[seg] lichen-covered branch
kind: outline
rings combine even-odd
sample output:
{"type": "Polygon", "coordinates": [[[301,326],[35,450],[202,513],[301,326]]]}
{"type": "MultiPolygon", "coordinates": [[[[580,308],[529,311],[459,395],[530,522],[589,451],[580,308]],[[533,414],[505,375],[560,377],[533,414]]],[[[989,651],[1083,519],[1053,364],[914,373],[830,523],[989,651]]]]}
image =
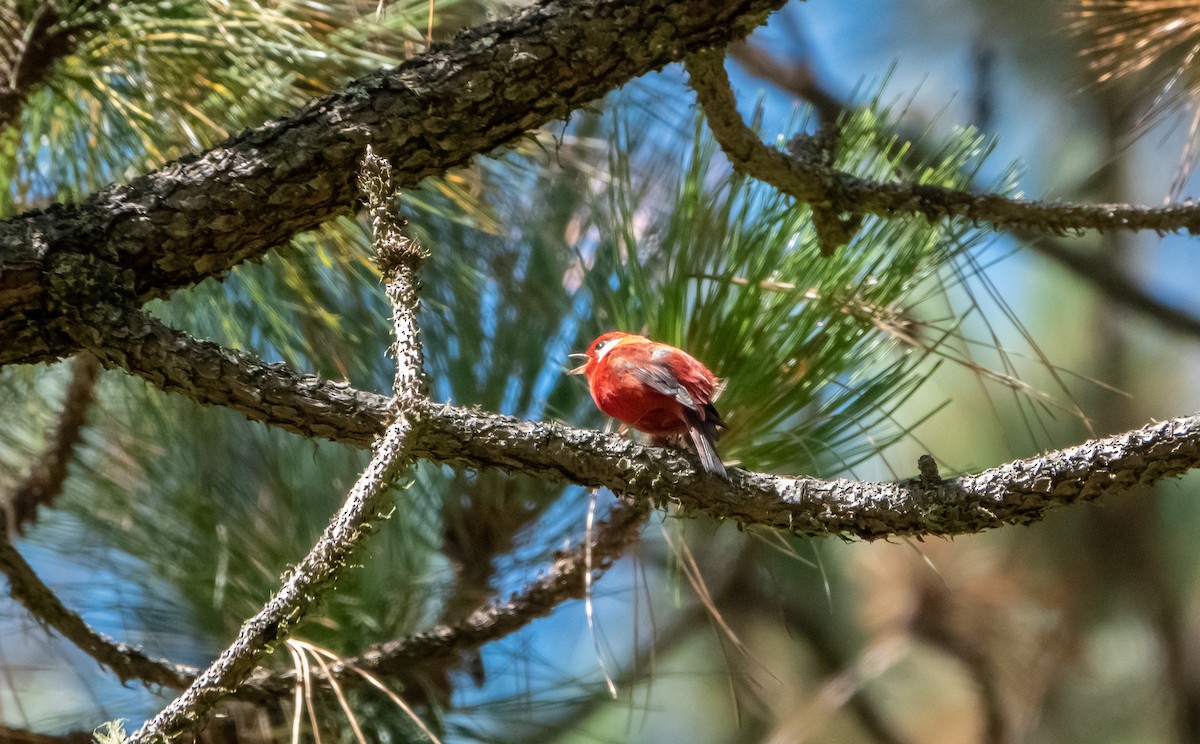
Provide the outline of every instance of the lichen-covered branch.
{"type": "Polygon", "coordinates": [[[272,644],[287,637],[290,627],[302,619],[310,607],[328,590],[370,531],[370,524],[385,510],[389,486],[411,462],[411,446],[421,429],[419,419],[423,373],[416,324],[418,302],[415,274],[423,253],[398,235],[397,219],[388,207],[393,197],[388,166],[368,149],[362,168],[361,183],[367,196],[375,223],[375,248],[393,306],[397,367],[387,429],[373,447],[373,457],[349,493],[345,503],[303,561],[285,578],[281,587],[257,614],[244,623],[235,641],[175,699],[129,738],[134,743],[165,741],[201,723],[215,702],[239,688],[272,644]]]}
{"type": "Polygon", "coordinates": [[[234,642],[174,700],[129,739],[136,743],[164,741],[197,724],[217,701],[239,687],[271,645],[287,636],[291,626],[300,620],[319,597],[331,588],[334,579],[370,532],[369,524],[385,510],[387,488],[408,461],[408,442],[413,426],[406,418],[398,417],[390,424],[376,446],[373,458],[351,490],[345,502],[315,545],[260,611],[243,624],[234,642]]]}
{"type": "MultiPolygon", "coordinates": [[[[363,682],[355,670],[404,679],[424,665],[444,659],[504,637],[549,614],[566,601],[581,598],[585,589],[584,574],[590,570],[594,579],[605,573],[640,535],[648,511],[644,502],[630,502],[617,503],[606,519],[600,521],[588,538],[590,545],[580,545],[559,555],[547,573],[504,600],[499,598],[476,610],[462,622],[439,626],[412,636],[378,644],[361,654],[330,665],[330,671],[343,685],[363,682]]],[[[7,542],[0,543],[0,567],[13,583],[13,593],[40,620],[54,628],[102,664],[109,667],[125,682],[132,680],[179,689],[191,684],[201,673],[199,669],[148,658],[139,651],[95,632],[61,604],[7,542]]],[[[236,699],[267,700],[293,693],[296,673],[258,670],[231,694],[236,699]]],[[[324,672],[314,673],[314,680],[324,679],[324,672]]]]}
{"type": "MultiPolygon", "coordinates": [[[[566,601],[581,598],[585,590],[584,575],[591,570],[594,579],[614,564],[627,547],[638,540],[648,511],[644,503],[623,501],[614,507],[608,518],[597,524],[588,546],[583,544],[559,556],[547,574],[529,584],[506,600],[498,599],[477,610],[460,623],[439,626],[420,634],[379,644],[359,655],[331,665],[330,671],[341,681],[348,682],[356,677],[355,668],[374,674],[405,678],[425,664],[450,657],[504,637],[549,614],[566,601]]],[[[275,698],[292,692],[295,682],[294,672],[276,673],[264,671],[248,680],[237,696],[252,699],[275,698]]]]}
{"type": "Polygon", "coordinates": [[[766,182],[799,200],[843,214],[873,214],[882,216],[921,215],[931,220],[949,217],[959,217],[998,229],[1027,229],[1058,235],[1079,231],[1150,230],[1161,232],[1181,231],[1200,235],[1200,203],[1177,203],[1154,208],[1117,204],[1075,204],[1016,199],[909,182],[882,182],[859,178],[835,169],[815,158],[797,156],[766,146],[741,118],[719,51],[708,51],[690,56],[686,64],[692,86],[714,136],[737,171],[766,182]]]}
{"type": "MultiPolygon", "coordinates": [[[[1096,498],[1109,490],[1154,482],[1200,466],[1200,416],[1183,417],[955,479],[922,485],[919,480],[885,483],[791,477],[737,470],[728,484],[703,476],[683,453],[643,446],[623,437],[546,422],[529,422],[487,412],[427,402],[420,416],[425,428],[411,455],[466,468],[494,468],[592,487],[607,487],[620,494],[678,504],[721,518],[798,532],[875,539],[898,535],[950,535],[971,533],[1007,524],[1036,522],[1051,508],[1096,498]]],[[[387,398],[259,362],[252,356],[193,339],[137,312],[128,316],[131,337],[116,348],[95,350],[108,363],[120,365],[166,390],[183,393],[201,402],[232,407],[251,419],[361,447],[367,445],[388,419],[387,398]]]]}
{"type": "MultiPolygon", "coordinates": [[[[1071,248],[1066,241],[1030,230],[1016,229],[1012,234],[1034,251],[1050,259],[1103,293],[1108,301],[1122,305],[1142,314],[1174,332],[1200,337],[1200,317],[1163,302],[1154,296],[1105,255],[1094,251],[1071,248]]],[[[730,45],[729,52],[749,73],[774,84],[812,105],[818,112],[823,126],[836,122],[847,110],[847,106],[820,84],[808,62],[783,63],[773,58],[766,50],[743,41],[730,45]]],[[[922,149],[920,142],[906,142],[912,155],[910,162],[920,162],[922,149]]]]}

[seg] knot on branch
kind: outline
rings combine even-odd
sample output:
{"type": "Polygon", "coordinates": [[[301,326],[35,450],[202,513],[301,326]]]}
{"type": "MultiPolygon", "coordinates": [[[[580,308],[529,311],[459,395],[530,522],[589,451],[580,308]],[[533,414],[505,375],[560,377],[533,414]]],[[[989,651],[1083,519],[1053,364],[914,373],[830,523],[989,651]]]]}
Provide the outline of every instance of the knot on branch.
{"type": "Polygon", "coordinates": [[[942,485],[943,481],[939,474],[937,464],[934,458],[931,454],[926,453],[920,456],[918,460],[918,481],[921,487],[927,489],[931,489],[942,485]]]}
{"type": "MultiPolygon", "coordinates": [[[[832,257],[838,248],[849,243],[860,229],[863,221],[863,213],[845,214],[839,203],[833,184],[822,179],[820,183],[824,198],[810,202],[813,224],[820,252],[823,257],[832,257]]],[[[835,123],[823,125],[815,135],[799,134],[788,143],[788,152],[799,166],[812,170],[819,168],[832,170],[836,163],[837,151],[840,140],[840,127],[835,123]]]]}

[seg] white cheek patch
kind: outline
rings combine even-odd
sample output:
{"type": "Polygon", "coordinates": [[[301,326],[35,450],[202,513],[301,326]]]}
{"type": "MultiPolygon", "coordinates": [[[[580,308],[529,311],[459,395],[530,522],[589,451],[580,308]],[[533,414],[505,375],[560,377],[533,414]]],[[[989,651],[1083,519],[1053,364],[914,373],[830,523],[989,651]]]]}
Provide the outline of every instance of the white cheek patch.
{"type": "Polygon", "coordinates": [[[596,352],[597,357],[597,361],[601,360],[613,349],[618,345],[616,341],[613,341],[606,344],[596,352]]]}

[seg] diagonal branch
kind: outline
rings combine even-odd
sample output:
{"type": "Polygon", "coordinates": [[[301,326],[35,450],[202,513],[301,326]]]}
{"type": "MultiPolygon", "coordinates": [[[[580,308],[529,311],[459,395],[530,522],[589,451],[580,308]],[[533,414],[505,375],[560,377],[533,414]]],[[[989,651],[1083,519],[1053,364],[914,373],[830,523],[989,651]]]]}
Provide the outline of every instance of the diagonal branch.
{"type": "MultiPolygon", "coordinates": [[[[360,655],[331,664],[330,671],[341,683],[357,681],[355,668],[372,673],[407,678],[418,667],[477,648],[517,631],[536,619],[547,616],[566,601],[583,597],[585,590],[585,576],[589,571],[595,579],[612,566],[625,550],[639,538],[648,511],[643,503],[626,502],[616,505],[607,519],[597,524],[589,544],[583,544],[560,556],[546,575],[531,583],[505,601],[497,600],[480,608],[460,623],[438,626],[416,635],[379,644],[360,655]]],[[[252,699],[274,698],[291,693],[295,684],[295,672],[274,673],[264,671],[249,680],[236,696],[252,699]]],[[[324,679],[323,673],[314,677],[324,679]]]]}
{"type": "Polygon", "coordinates": [[[376,447],[373,458],[351,490],[345,502],[315,545],[261,610],[243,624],[234,642],[174,700],[130,738],[130,742],[153,742],[166,740],[197,724],[217,701],[239,686],[253,670],[272,644],[286,637],[290,627],[299,621],[318,598],[331,588],[333,581],[371,530],[368,525],[385,509],[387,487],[409,461],[408,443],[413,427],[405,417],[398,417],[387,429],[376,447]]]}
{"type": "Polygon", "coordinates": [[[411,443],[419,438],[422,378],[421,358],[416,323],[418,304],[415,274],[424,253],[399,235],[390,206],[393,196],[390,169],[368,147],[362,168],[360,182],[366,192],[374,221],[374,244],[392,304],[397,367],[389,415],[391,420],[381,439],[373,447],[373,457],[351,490],[345,502],[312,549],[259,612],[244,623],[235,641],[171,703],[144,725],[129,740],[136,743],[166,741],[200,724],[217,701],[239,688],[274,642],[287,637],[290,627],[299,622],[314,603],[333,586],[333,582],[370,531],[370,524],[386,507],[389,486],[411,463],[411,443]]]}
{"type": "Polygon", "coordinates": [[[49,504],[61,493],[75,449],[81,438],[88,411],[92,403],[101,365],[93,355],[85,353],[76,357],[72,367],[71,379],[66,390],[59,419],[45,449],[41,452],[24,480],[18,486],[7,501],[0,516],[0,531],[14,530],[23,531],[26,525],[36,520],[38,507],[49,504]]]}
{"type": "MultiPolygon", "coordinates": [[[[1096,252],[1071,249],[1066,241],[1018,229],[1012,234],[1032,250],[1052,260],[1104,294],[1107,299],[1144,315],[1172,331],[1200,338],[1200,317],[1161,301],[1134,280],[1127,272],[1103,255],[1096,252]]],[[[811,104],[818,112],[823,126],[835,123],[848,107],[819,83],[809,63],[785,64],[775,59],[766,50],[743,41],[730,45],[729,52],[748,72],[811,104]]],[[[906,142],[914,155],[913,162],[921,161],[919,142],[906,142]]]]}
{"type": "Polygon", "coordinates": [[[462,32],[450,44],[439,46],[392,69],[381,70],[287,117],[241,134],[204,153],[192,156],[121,186],[113,186],[77,204],[62,204],[0,223],[0,364],[44,361],[70,354],[79,347],[45,303],[51,274],[63,254],[100,256],[127,274],[139,300],[163,296],[266,253],[296,235],[349,210],[356,195],[354,179],[360,154],[368,143],[393,164],[397,189],[414,188],[423,178],[444,173],[569,113],[631,80],[704,47],[723,44],[748,33],[785,0],[544,0],[520,8],[501,20],[462,32]]]}
{"type": "Polygon", "coordinates": [[[823,164],[818,157],[790,155],[765,145],[739,115],[720,51],[708,51],[690,56],[686,63],[691,85],[712,132],[736,170],[770,184],[798,200],[841,213],[879,215],[889,217],[903,214],[922,215],[931,220],[947,217],[960,217],[1000,229],[1030,229],[1055,234],[1086,230],[1108,231],[1123,230],[1185,231],[1190,234],[1200,234],[1200,204],[1180,203],[1157,207],[1142,207],[1119,204],[1088,205],[1015,199],[908,182],[880,182],[859,178],[823,164]]]}
{"type": "Polygon", "coordinates": [[[1110,301],[1141,313],[1159,323],[1166,329],[1200,338],[1200,318],[1179,308],[1164,303],[1156,298],[1138,283],[1107,254],[1101,254],[1093,251],[1085,252],[1068,247],[1063,240],[1041,239],[1018,233],[1030,248],[1060,265],[1088,283],[1110,301]]]}
{"type": "Polygon", "coordinates": [[[0,571],[8,578],[10,595],[23,605],[34,618],[60,634],[103,666],[112,670],[123,683],[136,679],[146,684],[168,687],[180,687],[186,684],[191,669],[163,660],[152,658],[137,649],[116,641],[94,630],[76,613],[65,607],[51,589],[43,583],[5,535],[0,534],[0,571]]]}
{"type": "MultiPolygon", "coordinates": [[[[330,665],[330,672],[342,685],[363,683],[356,669],[405,679],[423,665],[449,658],[511,634],[540,618],[547,616],[563,603],[584,596],[586,575],[590,570],[593,580],[605,573],[640,535],[648,510],[643,503],[627,502],[617,504],[606,519],[599,522],[588,542],[560,555],[546,575],[530,583],[506,600],[497,599],[481,607],[460,623],[439,626],[406,638],[380,643],[361,654],[330,665]]],[[[95,632],[57,599],[7,541],[0,539],[0,569],[9,577],[13,595],[37,617],[116,674],[124,682],[134,679],[169,688],[182,688],[190,684],[202,673],[199,669],[147,657],[139,651],[95,632]]],[[[293,693],[296,673],[258,670],[232,693],[235,698],[264,701],[293,693]]],[[[314,679],[324,680],[325,672],[314,673],[314,679]]]]}

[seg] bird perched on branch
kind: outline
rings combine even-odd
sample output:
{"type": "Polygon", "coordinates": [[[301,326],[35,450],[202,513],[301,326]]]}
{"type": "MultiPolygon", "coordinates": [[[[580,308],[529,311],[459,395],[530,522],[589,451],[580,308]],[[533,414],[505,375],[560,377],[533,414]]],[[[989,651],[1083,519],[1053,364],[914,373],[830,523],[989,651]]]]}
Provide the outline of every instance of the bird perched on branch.
{"type": "Polygon", "coordinates": [[[596,337],[585,354],[572,354],[571,357],[586,359],[585,363],[569,372],[586,376],[593,400],[602,412],[638,430],[651,435],[655,444],[661,446],[682,435],[698,455],[704,469],[725,479],[726,471],[716,451],[717,428],[726,426],[712,403],[725,384],[695,358],[678,348],[637,335],[620,332],[609,332],[596,337]]]}

